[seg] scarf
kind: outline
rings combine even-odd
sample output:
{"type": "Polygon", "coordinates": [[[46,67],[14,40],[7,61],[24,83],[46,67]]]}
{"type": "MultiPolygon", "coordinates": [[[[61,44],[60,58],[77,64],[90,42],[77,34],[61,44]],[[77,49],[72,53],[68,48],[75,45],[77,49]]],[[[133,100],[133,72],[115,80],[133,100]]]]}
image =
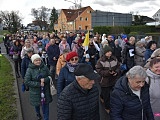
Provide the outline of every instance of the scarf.
{"type": "Polygon", "coordinates": [[[78,65],[78,63],[73,65],[74,64],[72,64],[68,62],[67,63],[67,67],[69,71],[70,72],[74,72],[75,69],[78,65]]]}

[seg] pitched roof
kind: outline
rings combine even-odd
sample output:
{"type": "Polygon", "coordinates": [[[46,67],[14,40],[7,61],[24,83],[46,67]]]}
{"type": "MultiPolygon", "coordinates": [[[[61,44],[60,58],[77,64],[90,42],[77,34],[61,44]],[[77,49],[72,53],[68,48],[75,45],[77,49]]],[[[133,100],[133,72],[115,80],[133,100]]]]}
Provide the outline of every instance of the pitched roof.
{"type": "Polygon", "coordinates": [[[91,6],[86,6],[88,7],[85,7],[78,9],[73,10],[75,9],[62,9],[62,10],[64,13],[67,19],[67,22],[73,21],[82,13],[89,7],[91,6]]]}
{"type": "Polygon", "coordinates": [[[152,16],[152,17],[156,16],[157,13],[160,13],[160,9],[152,16]]]}

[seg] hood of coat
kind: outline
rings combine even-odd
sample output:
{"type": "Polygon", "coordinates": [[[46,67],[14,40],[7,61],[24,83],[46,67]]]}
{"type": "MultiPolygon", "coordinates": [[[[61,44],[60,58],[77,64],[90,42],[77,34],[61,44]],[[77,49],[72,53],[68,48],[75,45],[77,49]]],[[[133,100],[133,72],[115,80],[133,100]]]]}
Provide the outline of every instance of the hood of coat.
{"type": "Polygon", "coordinates": [[[160,79],[160,75],[158,75],[154,73],[148,68],[146,71],[147,75],[151,78],[155,80],[159,80],[160,79]]]}
{"type": "Polygon", "coordinates": [[[117,90],[121,91],[126,94],[132,94],[133,93],[129,87],[128,82],[128,78],[126,76],[122,76],[116,83],[114,87],[114,89],[119,89],[117,90]]]}
{"type": "MultiPolygon", "coordinates": [[[[130,88],[129,87],[128,82],[128,78],[125,76],[123,76],[119,79],[118,80],[115,85],[114,88],[114,89],[118,89],[118,91],[122,91],[120,92],[125,93],[125,95],[134,95],[134,94],[130,88]]],[[[147,86],[148,88],[148,85],[145,81],[145,85],[141,88],[142,90],[143,91],[147,86]]]]}

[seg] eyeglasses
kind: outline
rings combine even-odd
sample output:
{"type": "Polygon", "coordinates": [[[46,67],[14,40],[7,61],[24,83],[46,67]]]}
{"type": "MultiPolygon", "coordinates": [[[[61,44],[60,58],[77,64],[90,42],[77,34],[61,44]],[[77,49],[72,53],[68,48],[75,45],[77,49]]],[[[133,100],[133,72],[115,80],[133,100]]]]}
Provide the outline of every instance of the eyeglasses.
{"type": "Polygon", "coordinates": [[[79,59],[77,58],[72,58],[69,60],[73,61],[77,61],[79,59]]]}

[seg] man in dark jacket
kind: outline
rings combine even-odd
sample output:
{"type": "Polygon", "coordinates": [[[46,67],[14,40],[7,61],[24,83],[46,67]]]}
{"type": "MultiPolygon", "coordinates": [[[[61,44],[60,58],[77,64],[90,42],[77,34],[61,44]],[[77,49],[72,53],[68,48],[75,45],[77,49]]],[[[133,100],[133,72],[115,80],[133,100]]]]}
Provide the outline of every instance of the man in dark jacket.
{"type": "Polygon", "coordinates": [[[144,69],[140,66],[135,66],[129,70],[126,74],[126,76],[121,77],[117,82],[111,95],[110,105],[111,109],[110,114],[111,120],[154,120],[154,119],[150,103],[149,89],[149,85],[145,82],[145,77],[146,79],[147,75],[144,69]]]}
{"type": "Polygon", "coordinates": [[[55,80],[55,76],[56,68],[57,61],[59,57],[60,53],[59,47],[55,44],[55,39],[51,39],[50,41],[50,45],[47,50],[48,60],[48,62],[50,66],[50,70],[52,77],[53,80],[55,80]]]}
{"type": "Polygon", "coordinates": [[[131,68],[135,65],[134,57],[135,53],[135,37],[131,36],[129,40],[124,47],[123,51],[122,49],[122,55],[121,53],[122,57],[122,63],[125,64],[126,64],[127,68],[127,70],[123,72],[125,73],[131,68]]]}
{"type": "Polygon", "coordinates": [[[64,88],[58,99],[57,107],[58,111],[57,120],[96,120],[100,120],[99,111],[99,95],[98,88],[94,85],[95,81],[93,81],[99,78],[99,75],[95,73],[91,65],[80,63],[76,68],[74,72],[75,76],[76,76],[76,80],[75,80],[70,84],[64,88]]]}

